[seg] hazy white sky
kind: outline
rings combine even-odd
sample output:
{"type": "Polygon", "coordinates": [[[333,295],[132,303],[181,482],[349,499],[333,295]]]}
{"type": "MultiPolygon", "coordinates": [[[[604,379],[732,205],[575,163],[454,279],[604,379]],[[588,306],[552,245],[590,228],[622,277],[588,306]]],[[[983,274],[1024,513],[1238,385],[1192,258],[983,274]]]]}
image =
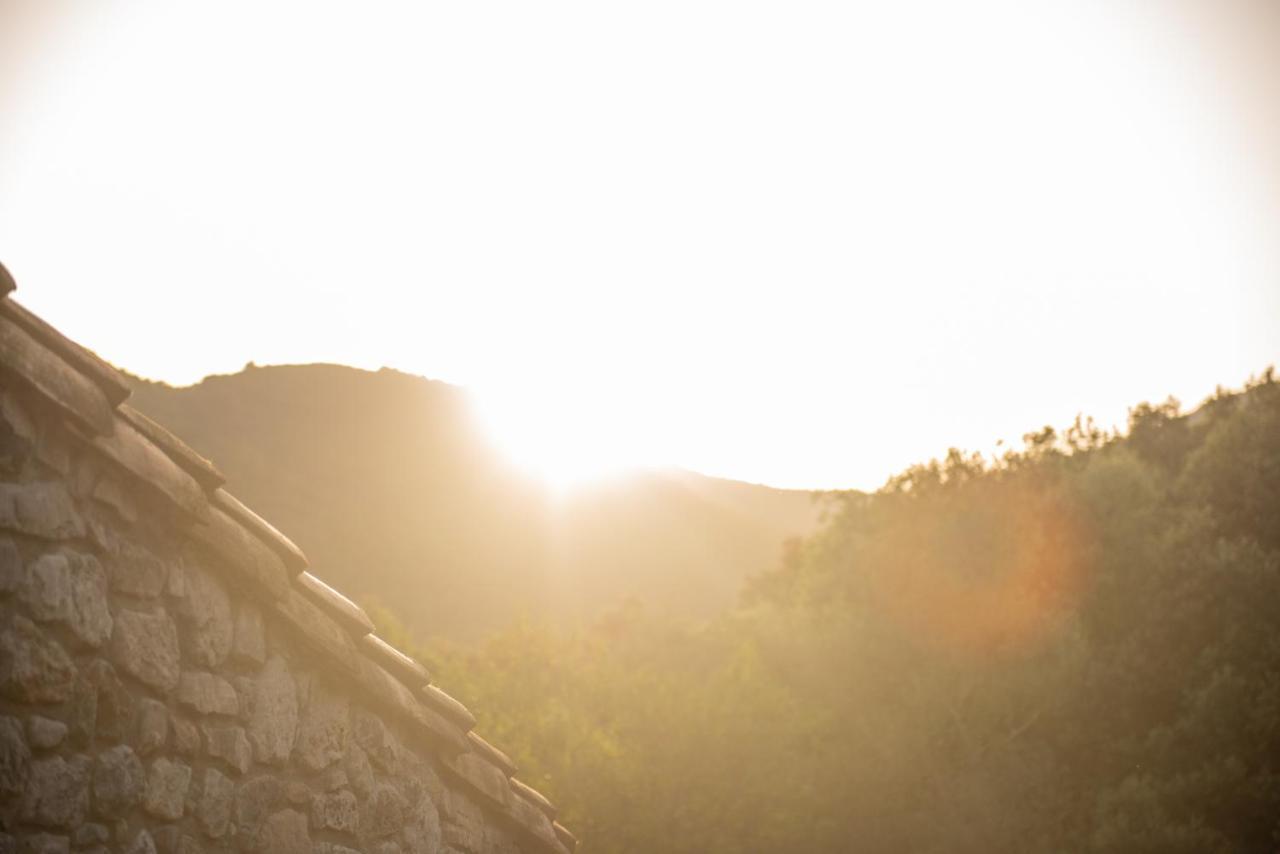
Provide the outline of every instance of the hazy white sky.
{"type": "Polygon", "coordinates": [[[65,2],[0,2],[0,257],[18,278],[21,299],[52,323],[125,368],[180,384],[256,363],[321,361],[393,367],[475,388],[504,440],[522,459],[563,475],[626,462],[674,463],[708,473],[789,486],[874,488],[901,467],[959,446],[981,449],[1082,412],[1120,424],[1129,405],[1173,393],[1191,403],[1280,359],[1280,3],[1237,0],[920,3],[682,2],[65,2]]]}

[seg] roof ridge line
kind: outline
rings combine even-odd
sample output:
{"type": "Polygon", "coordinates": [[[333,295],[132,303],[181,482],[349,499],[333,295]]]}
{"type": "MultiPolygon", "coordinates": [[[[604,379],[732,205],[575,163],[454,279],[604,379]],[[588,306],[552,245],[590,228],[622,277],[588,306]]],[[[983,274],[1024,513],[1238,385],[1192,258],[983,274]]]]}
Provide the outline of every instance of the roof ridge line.
{"type": "Polygon", "coordinates": [[[89,349],[68,338],[15,300],[11,297],[0,301],[0,310],[34,337],[59,354],[96,384],[102,390],[113,408],[128,399],[132,393],[132,388],[116,368],[89,349]]]}

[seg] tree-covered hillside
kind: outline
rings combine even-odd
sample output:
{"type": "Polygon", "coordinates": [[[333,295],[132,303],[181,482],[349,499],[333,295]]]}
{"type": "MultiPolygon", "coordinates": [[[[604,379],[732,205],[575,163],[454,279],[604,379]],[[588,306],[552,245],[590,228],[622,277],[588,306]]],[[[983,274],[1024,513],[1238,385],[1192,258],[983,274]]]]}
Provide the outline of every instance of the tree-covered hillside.
{"type": "Polygon", "coordinates": [[[818,513],[810,494],[710,478],[678,470],[640,472],[560,497],[512,467],[485,439],[462,389],[390,370],[371,372],[333,365],[256,367],[180,389],[137,380],[132,402],[211,459],[227,474],[230,490],[297,542],[307,554],[317,575],[355,598],[382,601],[422,637],[469,638],[503,627],[520,616],[569,623],[594,616],[633,597],[682,614],[708,616],[731,604],[745,576],[773,565],[786,538],[810,531],[818,513]]]}
{"type": "Polygon", "coordinates": [[[643,607],[622,608],[583,632],[519,625],[478,648],[426,648],[445,685],[479,710],[481,730],[512,751],[530,782],[555,796],[588,852],[1271,852],[1280,848],[1280,386],[1270,372],[1241,394],[1221,393],[1188,417],[1172,404],[1136,407],[1125,436],[1102,435],[1087,423],[1028,435],[1025,449],[995,461],[960,453],[904,472],[876,494],[833,495],[831,520],[747,586],[738,609],[695,624],[643,607]]]}

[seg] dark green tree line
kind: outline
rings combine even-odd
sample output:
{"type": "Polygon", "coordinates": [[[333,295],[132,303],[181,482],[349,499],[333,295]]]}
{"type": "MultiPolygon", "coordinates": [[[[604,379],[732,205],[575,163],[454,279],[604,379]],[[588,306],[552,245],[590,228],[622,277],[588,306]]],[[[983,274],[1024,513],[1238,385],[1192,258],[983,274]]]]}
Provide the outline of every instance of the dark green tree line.
{"type": "Polygon", "coordinates": [[[1263,852],[1280,847],[1280,386],[1269,372],[1241,393],[1220,393],[1188,417],[1173,402],[1136,407],[1125,435],[1105,435],[1086,422],[1028,435],[1024,449],[994,461],[958,452],[903,472],[878,492],[831,495],[829,520],[816,535],[790,545],[777,569],[753,578],[734,611],[697,624],[634,607],[616,611],[579,633],[519,625],[479,646],[424,649],[444,684],[480,712],[482,732],[511,751],[529,781],[554,797],[590,852],[694,851],[1135,852],[1263,852]]]}

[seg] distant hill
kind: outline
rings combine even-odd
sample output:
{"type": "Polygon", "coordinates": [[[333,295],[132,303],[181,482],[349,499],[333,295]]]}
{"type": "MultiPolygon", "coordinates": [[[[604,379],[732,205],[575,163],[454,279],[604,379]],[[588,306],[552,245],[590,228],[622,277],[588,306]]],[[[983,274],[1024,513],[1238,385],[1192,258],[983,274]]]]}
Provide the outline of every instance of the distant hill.
{"type": "Polygon", "coordinates": [[[298,543],[312,560],[313,572],[343,591],[390,607],[417,635],[468,639],[524,616],[561,622],[591,617],[631,597],[690,615],[709,614],[732,602],[744,578],[775,566],[785,539],[811,531],[819,512],[809,493],[720,480],[674,469],[648,472],[598,484],[557,500],[538,482],[514,468],[483,439],[463,389],[386,369],[374,373],[331,364],[248,368],[237,374],[211,377],[184,389],[138,379],[132,402],[217,463],[230,480],[229,489],[298,543]]]}

